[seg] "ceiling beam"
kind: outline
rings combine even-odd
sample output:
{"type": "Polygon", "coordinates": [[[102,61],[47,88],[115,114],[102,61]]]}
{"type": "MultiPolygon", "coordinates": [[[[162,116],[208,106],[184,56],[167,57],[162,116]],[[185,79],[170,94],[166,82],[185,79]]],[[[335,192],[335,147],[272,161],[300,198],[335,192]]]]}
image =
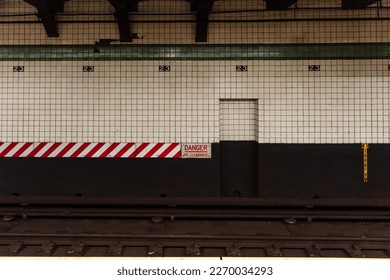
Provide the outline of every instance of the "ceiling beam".
{"type": "Polygon", "coordinates": [[[64,12],[64,3],[69,0],[25,0],[23,1],[33,6],[37,9],[37,14],[39,18],[42,22],[48,37],[60,37],[56,26],[55,18],[55,14],[59,12],[64,12]]]}
{"type": "Polygon", "coordinates": [[[280,10],[286,10],[291,6],[297,2],[299,0],[266,0],[266,9],[269,10],[273,11],[280,10]]]}
{"type": "Polygon", "coordinates": [[[342,0],[342,9],[346,10],[363,9],[369,6],[370,5],[380,1],[381,0],[342,0]]]}
{"type": "Polygon", "coordinates": [[[198,42],[207,42],[208,26],[209,14],[212,10],[212,7],[214,3],[214,0],[192,0],[191,3],[191,10],[197,13],[195,14],[196,18],[196,32],[195,41],[198,42]]]}
{"type": "Polygon", "coordinates": [[[120,41],[123,42],[132,42],[132,37],[131,24],[129,18],[129,12],[133,12],[137,11],[140,0],[108,0],[110,3],[115,9],[115,14],[118,25],[118,27],[120,35],[120,41]]]}

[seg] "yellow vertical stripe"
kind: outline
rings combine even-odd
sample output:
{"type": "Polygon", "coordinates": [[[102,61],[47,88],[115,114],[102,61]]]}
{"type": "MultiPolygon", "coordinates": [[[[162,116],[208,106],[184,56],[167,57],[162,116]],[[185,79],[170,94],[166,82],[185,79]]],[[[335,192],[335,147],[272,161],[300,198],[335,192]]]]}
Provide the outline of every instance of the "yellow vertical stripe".
{"type": "Polygon", "coordinates": [[[362,144],[363,154],[363,179],[365,183],[368,182],[368,151],[369,145],[367,143],[363,143],[365,144],[362,144]]]}

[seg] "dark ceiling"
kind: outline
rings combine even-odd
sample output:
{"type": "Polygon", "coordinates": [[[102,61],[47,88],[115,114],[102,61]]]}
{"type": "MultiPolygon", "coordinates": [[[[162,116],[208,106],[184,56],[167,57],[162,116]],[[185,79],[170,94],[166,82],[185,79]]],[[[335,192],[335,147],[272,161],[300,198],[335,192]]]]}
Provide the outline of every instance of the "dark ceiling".
{"type": "MultiPolygon", "coordinates": [[[[48,37],[58,37],[59,33],[57,27],[56,14],[64,12],[65,1],[66,2],[71,0],[22,0],[25,2],[35,7],[37,12],[37,16],[42,23],[46,31],[48,37]]],[[[143,0],[107,0],[115,10],[115,21],[117,22],[120,35],[120,41],[125,42],[132,42],[132,34],[131,15],[137,12],[138,8],[138,4],[143,0]]],[[[214,2],[219,0],[182,0],[185,1],[190,2],[191,12],[194,16],[194,20],[196,23],[196,29],[195,42],[206,42],[208,29],[209,16],[213,11],[214,2]]],[[[299,0],[258,0],[261,1],[265,1],[266,10],[271,11],[281,11],[286,10],[299,4],[299,0]]],[[[364,9],[370,5],[381,1],[379,0],[340,0],[340,8],[345,10],[364,9]]]]}

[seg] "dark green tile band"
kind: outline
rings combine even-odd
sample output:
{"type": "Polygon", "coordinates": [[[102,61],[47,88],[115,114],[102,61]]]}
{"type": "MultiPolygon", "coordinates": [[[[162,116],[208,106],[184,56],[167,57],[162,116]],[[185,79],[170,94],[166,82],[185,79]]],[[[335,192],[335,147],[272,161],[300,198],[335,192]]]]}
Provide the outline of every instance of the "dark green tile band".
{"type": "Polygon", "coordinates": [[[48,61],[65,60],[71,61],[86,60],[189,60],[285,60],[308,59],[386,59],[390,58],[390,43],[365,43],[359,44],[356,43],[352,44],[274,44],[260,45],[256,44],[242,45],[16,45],[0,45],[0,60],[5,61],[39,61],[44,60],[48,61]]]}

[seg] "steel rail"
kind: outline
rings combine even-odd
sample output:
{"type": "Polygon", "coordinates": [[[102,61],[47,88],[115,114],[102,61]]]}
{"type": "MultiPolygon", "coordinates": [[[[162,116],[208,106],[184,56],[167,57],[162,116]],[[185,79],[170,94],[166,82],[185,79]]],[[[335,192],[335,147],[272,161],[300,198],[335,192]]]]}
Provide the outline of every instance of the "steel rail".
{"type": "Polygon", "coordinates": [[[0,244],[5,237],[8,240],[18,240],[22,239],[27,240],[41,239],[53,241],[57,239],[71,240],[81,239],[85,241],[98,239],[107,240],[153,240],[157,242],[160,240],[189,240],[196,241],[203,240],[232,241],[236,242],[243,241],[275,241],[279,242],[283,241],[287,241],[291,242],[296,241],[315,241],[332,242],[336,241],[351,242],[364,242],[368,243],[379,242],[384,242],[390,246],[390,237],[357,237],[335,236],[268,236],[246,235],[204,235],[182,234],[103,234],[68,233],[0,233],[0,244]]]}
{"type": "Polygon", "coordinates": [[[85,217],[92,218],[132,218],[143,219],[157,217],[169,219],[181,219],[185,218],[196,219],[240,219],[244,220],[257,219],[280,219],[291,218],[309,220],[370,220],[374,221],[385,220],[390,220],[390,210],[361,210],[343,209],[339,210],[329,209],[246,209],[211,208],[195,209],[191,208],[187,209],[175,208],[96,208],[58,207],[0,207],[0,215],[6,216],[25,217],[66,217],[81,218],[85,217]]]}
{"type": "Polygon", "coordinates": [[[390,199],[370,198],[273,198],[275,197],[265,198],[221,197],[123,197],[113,196],[109,197],[95,196],[86,197],[80,196],[44,196],[0,195],[0,207],[7,206],[75,206],[90,207],[94,206],[103,207],[134,207],[139,206],[156,207],[160,206],[167,207],[171,206],[178,207],[227,207],[231,208],[244,207],[273,207],[271,208],[284,207],[329,207],[346,208],[350,207],[355,208],[390,209],[390,199]]]}

